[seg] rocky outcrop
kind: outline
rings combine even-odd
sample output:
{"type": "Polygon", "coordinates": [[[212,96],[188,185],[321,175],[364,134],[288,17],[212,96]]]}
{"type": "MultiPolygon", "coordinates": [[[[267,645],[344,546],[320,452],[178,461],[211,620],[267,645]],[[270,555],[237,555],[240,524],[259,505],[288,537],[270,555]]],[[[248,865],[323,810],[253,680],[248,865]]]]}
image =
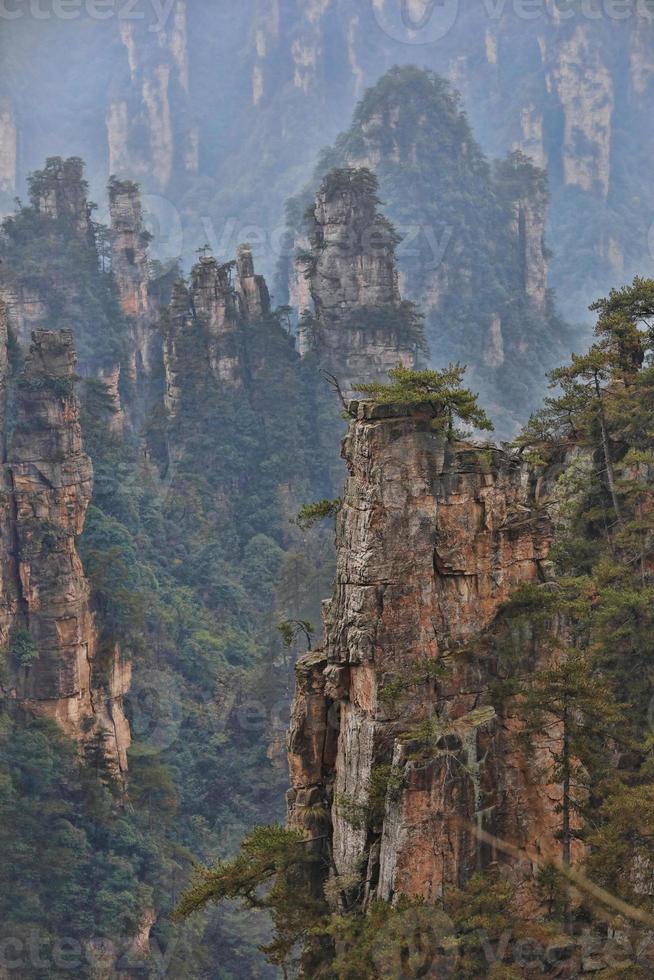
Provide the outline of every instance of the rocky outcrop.
{"type": "Polygon", "coordinates": [[[540,189],[532,194],[521,199],[515,204],[515,220],[520,260],[523,271],[525,293],[538,313],[545,313],[548,276],[548,261],[545,243],[545,227],[547,204],[547,193],[540,189]]]}
{"type": "Polygon", "coordinates": [[[114,407],[112,426],[118,432],[125,421],[120,392],[123,337],[116,337],[125,324],[118,322],[116,301],[119,297],[130,328],[127,368],[132,382],[139,382],[150,367],[150,349],[157,336],[152,323],[157,316],[148,293],[147,233],[144,228],[137,186],[112,179],[109,185],[111,220],[111,280],[103,275],[107,270],[104,236],[93,224],[82,160],[50,158],[43,169],[30,177],[30,204],[40,217],[38,232],[58,254],[58,261],[25,272],[16,259],[0,263],[0,297],[7,308],[11,330],[22,346],[29,346],[33,332],[75,322],[77,347],[81,349],[80,372],[98,377],[105,383],[114,407]],[[109,335],[106,343],[89,343],[90,336],[102,333],[103,325],[109,335]],[[101,308],[88,304],[88,289],[94,289],[101,308]],[[95,276],[93,287],[88,276],[95,276]]]}
{"type": "Polygon", "coordinates": [[[11,620],[8,636],[9,665],[15,679],[10,695],[22,709],[55,720],[69,736],[83,742],[97,732],[104,733],[107,751],[119,771],[125,770],[129,733],[121,702],[129,686],[130,670],[117,649],[99,651],[97,630],[90,604],[90,593],[77,548],[92,490],[92,465],[82,446],[78,401],[74,391],[75,357],[72,332],[37,331],[16,389],[16,424],[8,454],[8,468],[11,512],[7,534],[12,538],[15,581],[9,589],[11,620]]]}
{"type": "Polygon", "coordinates": [[[250,322],[260,321],[270,314],[270,297],[264,277],[255,274],[253,257],[250,246],[243,244],[238,247],[236,262],[236,287],[240,302],[242,315],[250,322]]]}
{"type": "Polygon", "coordinates": [[[190,301],[189,292],[184,282],[180,280],[174,285],[169,306],[162,315],[161,324],[163,343],[163,358],[165,382],[164,399],[164,408],[171,419],[177,414],[182,399],[182,386],[185,366],[188,362],[188,333],[192,328],[192,320],[189,321],[190,301]]]}
{"type": "MultiPolygon", "coordinates": [[[[353,403],[354,415],[343,448],[349,474],[337,526],[337,571],[333,597],[325,606],[325,646],[300,658],[289,735],[290,823],[314,837],[328,834],[333,875],[342,877],[343,889],[364,903],[375,897],[393,901],[401,895],[436,900],[449,885],[459,885],[490,860],[506,860],[482,844],[476,831],[484,829],[508,841],[536,863],[559,853],[557,837],[559,790],[547,780],[553,771],[557,737],[534,747],[536,760],[527,758],[518,736],[522,726],[518,703],[501,703],[492,695],[499,665],[492,637],[503,606],[518,585],[546,581],[552,528],[529,467],[513,452],[461,443],[447,443],[432,429],[430,410],[353,403]]],[[[506,866],[527,899],[532,871],[506,866]]]]}
{"type": "Polygon", "coordinates": [[[240,391],[248,374],[246,324],[263,324],[270,313],[270,298],[264,278],[256,274],[250,247],[242,244],[237,250],[237,260],[220,264],[213,256],[203,255],[192,269],[189,287],[181,280],[174,285],[171,301],[162,318],[163,354],[165,381],[165,406],[170,416],[177,414],[182,394],[183,379],[204,376],[208,370],[220,387],[240,391]]]}
{"type": "Polygon", "coordinates": [[[84,177],[84,163],[80,158],[74,157],[66,159],[55,157],[47,160],[44,169],[33,174],[30,180],[30,200],[33,207],[39,212],[56,220],[68,220],[81,236],[93,242],[93,234],[91,218],[91,209],[87,200],[88,185],[84,177]]]}
{"type": "Polygon", "coordinates": [[[239,313],[237,297],[233,283],[233,263],[220,264],[212,257],[203,257],[194,267],[191,274],[191,285],[189,293],[191,319],[200,323],[206,332],[209,364],[216,378],[227,386],[237,388],[241,386],[243,370],[242,343],[239,327],[239,313]]]}
{"type": "Polygon", "coordinates": [[[155,340],[156,313],[149,294],[149,268],[148,245],[150,237],[145,227],[138,185],[130,181],[119,181],[114,178],[109,183],[109,201],[111,221],[111,268],[118,289],[123,310],[128,316],[131,329],[129,370],[132,381],[137,382],[150,374],[152,365],[152,347],[155,340]]]}
{"type": "MultiPolygon", "coordinates": [[[[534,396],[546,375],[567,352],[567,328],[556,314],[548,286],[550,256],[545,244],[548,198],[547,176],[520,150],[492,163],[485,158],[457,98],[445,79],[409,65],[389,71],[364,97],[349,129],[340,135],[325,158],[341,167],[334,174],[365,174],[374,169],[385,211],[398,231],[396,253],[401,297],[415,303],[424,315],[424,332],[433,367],[458,362],[469,366],[468,382],[495,417],[501,437],[511,438],[522,419],[535,410],[534,396]],[[510,376],[520,379],[517,384],[507,383],[510,376]]],[[[363,202],[362,217],[345,218],[324,193],[337,183],[329,174],[313,206],[307,228],[300,224],[308,202],[306,195],[293,199],[288,210],[298,242],[294,269],[289,261],[290,297],[300,312],[307,306],[306,290],[314,295],[315,315],[301,319],[301,354],[309,344],[311,328],[327,352],[324,360],[337,366],[331,373],[347,376],[346,351],[364,348],[351,376],[355,380],[367,378],[366,367],[375,377],[401,358],[393,340],[407,341],[400,331],[389,343],[381,331],[369,346],[364,331],[334,330],[352,309],[351,326],[364,319],[379,328],[389,318],[368,316],[364,303],[398,306],[397,280],[393,291],[391,248],[384,249],[369,213],[377,213],[376,201],[363,202]],[[357,223],[364,225],[364,261],[353,246],[362,240],[357,223]],[[362,289],[371,299],[359,296],[357,277],[368,262],[362,289]],[[370,254],[379,260],[381,270],[371,268],[370,254]],[[321,329],[321,303],[328,329],[321,329]],[[376,364],[376,339],[382,352],[376,364]]]]}
{"type": "Polygon", "coordinates": [[[46,300],[40,289],[28,282],[20,279],[4,279],[0,274],[0,299],[4,305],[10,326],[17,338],[24,344],[28,343],[33,331],[42,329],[46,326],[48,318],[48,308],[46,300]]]}
{"type": "Polygon", "coordinates": [[[549,255],[545,242],[545,232],[549,197],[546,174],[532,165],[528,157],[518,150],[498,167],[498,173],[512,200],[512,210],[513,214],[511,232],[516,246],[518,263],[521,275],[521,285],[533,311],[540,315],[545,315],[548,278],[549,255]]]}
{"type": "Polygon", "coordinates": [[[298,272],[308,280],[314,311],[305,317],[300,328],[300,346],[303,351],[315,350],[321,364],[337,377],[344,392],[351,392],[358,381],[385,379],[389,369],[400,363],[413,367],[423,338],[406,305],[401,303],[395,249],[398,239],[391,225],[378,210],[377,181],[372,172],[364,168],[346,168],[333,171],[325,177],[317,194],[309,221],[310,251],[298,257],[298,272]]]}
{"type": "Polygon", "coordinates": [[[7,439],[8,354],[9,315],[6,306],[0,300],[0,454],[2,465],[0,472],[0,648],[7,649],[11,627],[16,612],[18,591],[15,560],[14,515],[11,480],[7,465],[7,439]]]}

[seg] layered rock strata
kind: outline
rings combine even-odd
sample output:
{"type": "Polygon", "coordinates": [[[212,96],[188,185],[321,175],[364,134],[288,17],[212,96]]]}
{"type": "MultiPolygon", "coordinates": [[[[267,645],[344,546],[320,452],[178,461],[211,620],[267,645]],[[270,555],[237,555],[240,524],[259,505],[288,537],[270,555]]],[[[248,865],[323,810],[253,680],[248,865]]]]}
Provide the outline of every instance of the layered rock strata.
{"type": "Polygon", "coordinates": [[[523,725],[516,702],[501,706],[492,693],[499,665],[491,637],[503,604],[520,584],[547,580],[552,529],[530,469],[515,453],[460,443],[447,443],[432,429],[430,412],[352,402],[354,415],[342,449],[349,473],[337,526],[337,572],[333,597],[325,606],[324,647],[299,659],[289,736],[289,822],[313,837],[327,835],[333,874],[365,905],[372,897],[395,901],[401,895],[437,900],[449,886],[461,885],[490,860],[506,860],[480,841],[478,829],[489,831],[523,851],[527,866],[508,870],[519,883],[532,877],[531,865],[560,853],[557,839],[559,788],[550,784],[558,738],[534,746],[535,758],[527,759],[518,735],[523,725]]]}
{"type": "Polygon", "coordinates": [[[243,244],[238,247],[236,262],[236,287],[239,298],[242,313],[249,322],[254,322],[264,319],[270,312],[270,297],[264,277],[255,273],[252,252],[249,245],[243,244]]]}
{"type": "Polygon", "coordinates": [[[16,424],[7,456],[7,488],[10,498],[4,525],[5,546],[10,541],[10,574],[5,578],[5,631],[10,669],[14,682],[7,694],[26,711],[55,720],[68,735],[83,742],[97,732],[104,733],[107,753],[120,771],[126,770],[130,730],[123,711],[123,697],[129,687],[130,669],[117,648],[99,651],[98,634],[90,604],[90,590],[76,546],[92,494],[93,476],[91,462],[82,446],[79,405],[74,389],[75,356],[71,331],[36,331],[16,391],[16,424]]]}

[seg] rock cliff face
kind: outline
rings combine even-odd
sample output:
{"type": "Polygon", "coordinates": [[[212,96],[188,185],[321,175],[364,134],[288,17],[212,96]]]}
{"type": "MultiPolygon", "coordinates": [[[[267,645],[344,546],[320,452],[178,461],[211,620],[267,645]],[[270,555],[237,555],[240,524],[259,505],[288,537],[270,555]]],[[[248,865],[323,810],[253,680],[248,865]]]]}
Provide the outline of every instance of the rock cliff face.
{"type": "Polygon", "coordinates": [[[26,344],[34,330],[43,329],[47,322],[48,314],[48,307],[41,290],[35,286],[23,281],[0,281],[0,298],[4,306],[9,323],[14,333],[21,343],[26,344]]]}
{"type": "Polygon", "coordinates": [[[88,239],[92,238],[91,210],[87,200],[88,185],[84,178],[84,164],[81,159],[73,157],[67,159],[49,158],[44,169],[33,176],[30,188],[30,199],[33,207],[39,212],[56,220],[68,220],[79,234],[88,239]]]}
{"type": "Polygon", "coordinates": [[[75,357],[71,332],[37,331],[16,389],[16,424],[7,457],[9,508],[5,513],[5,549],[14,577],[6,576],[5,629],[14,684],[8,694],[23,710],[54,719],[69,736],[82,741],[99,731],[105,734],[107,751],[119,771],[125,771],[129,732],[121,701],[129,686],[130,670],[117,649],[99,652],[97,632],[89,602],[89,588],[76,547],[91,496],[93,475],[91,463],[82,446],[78,401],[74,392],[75,357]]]}
{"type": "Polygon", "coordinates": [[[255,274],[252,252],[249,245],[240,245],[237,251],[236,268],[236,287],[243,316],[251,322],[259,321],[270,313],[270,298],[264,277],[255,274]]]}
{"type": "Polygon", "coordinates": [[[18,135],[13,110],[10,102],[0,102],[0,193],[13,194],[16,188],[18,145],[18,135]]]}
{"type": "Polygon", "coordinates": [[[607,197],[611,181],[611,166],[612,118],[615,106],[614,80],[600,53],[594,45],[591,30],[588,24],[577,24],[573,32],[553,53],[554,63],[551,68],[551,78],[563,111],[564,133],[561,154],[565,184],[579,187],[603,199],[607,197]]]}
{"type": "MultiPolygon", "coordinates": [[[[518,585],[546,580],[552,531],[531,473],[516,454],[459,443],[445,445],[431,427],[429,412],[356,403],[343,451],[349,474],[337,526],[337,572],[333,598],[325,605],[325,646],[300,658],[288,741],[291,784],[289,803],[290,823],[315,837],[317,822],[331,840],[332,874],[343,876],[344,889],[363,896],[363,904],[375,896],[390,901],[402,895],[436,900],[448,885],[459,885],[490,860],[505,860],[481,843],[474,831],[485,829],[521,848],[528,859],[546,858],[559,852],[556,837],[558,788],[547,784],[557,740],[536,747],[537,764],[526,759],[517,736],[521,728],[519,705],[497,703],[490,692],[499,667],[491,639],[502,605],[518,585]]],[[[530,870],[506,867],[527,896],[530,870]]]]}
{"type": "Polygon", "coordinates": [[[151,346],[158,339],[153,324],[157,314],[149,295],[147,243],[137,185],[110,180],[109,189],[111,217],[111,276],[108,272],[103,236],[91,220],[93,206],[88,203],[82,160],[49,158],[44,169],[33,174],[30,183],[30,208],[19,212],[9,220],[19,229],[24,221],[37,225],[27,233],[46,243],[55,261],[42,259],[25,264],[20,231],[7,237],[0,264],[0,297],[7,307],[10,328],[23,347],[29,346],[33,332],[75,325],[75,342],[79,355],[80,374],[97,376],[104,381],[115,408],[113,427],[118,432],[125,422],[121,401],[121,371],[125,366],[137,391],[150,366],[151,346]],[[127,317],[121,315],[118,299],[127,317]]]}
{"type": "Polygon", "coordinates": [[[373,174],[365,168],[349,168],[334,171],[325,177],[317,194],[309,223],[310,252],[300,256],[296,264],[297,275],[308,280],[314,313],[305,318],[300,328],[300,351],[315,350],[322,365],[337,377],[344,391],[351,393],[356,381],[385,379],[388,370],[400,363],[414,367],[422,336],[418,329],[412,330],[400,297],[395,249],[398,240],[391,225],[378,211],[377,183],[373,174]]]}
{"type": "Polygon", "coordinates": [[[198,133],[194,123],[190,122],[186,0],[176,0],[164,22],[156,31],[130,19],[120,20],[120,36],[128,73],[109,103],[106,118],[110,173],[128,177],[153,178],[156,190],[165,190],[176,175],[196,173],[198,166],[198,133]]]}
{"type": "Polygon", "coordinates": [[[0,300],[0,454],[2,461],[2,468],[0,474],[0,488],[2,492],[2,500],[0,508],[0,647],[6,647],[9,641],[9,632],[17,606],[17,578],[16,574],[14,516],[11,479],[7,464],[7,434],[8,354],[9,313],[6,306],[0,300]]]}
{"type": "Polygon", "coordinates": [[[176,414],[181,394],[181,377],[192,378],[195,372],[210,370],[219,385],[238,391],[242,389],[248,368],[244,324],[261,322],[270,312],[270,295],[263,277],[255,274],[251,251],[248,246],[240,245],[236,261],[220,264],[212,256],[203,256],[192,269],[190,287],[180,280],[174,287],[171,301],[162,319],[164,369],[166,382],[165,404],[170,416],[176,414]]]}
{"type": "Polygon", "coordinates": [[[544,315],[546,311],[546,297],[548,285],[548,254],[545,244],[545,229],[547,213],[548,196],[544,181],[536,171],[528,185],[514,203],[514,233],[517,243],[519,260],[522,272],[524,292],[536,313],[544,315]]]}
{"type": "Polygon", "coordinates": [[[109,184],[109,201],[111,221],[111,262],[112,272],[117,285],[123,310],[128,316],[131,329],[129,369],[132,381],[137,382],[150,373],[152,365],[152,347],[156,338],[155,328],[156,314],[149,293],[149,260],[147,247],[149,238],[145,228],[138,185],[131,182],[112,179],[109,184]]]}
{"type": "MultiPolygon", "coordinates": [[[[417,0],[401,5],[395,0],[244,0],[235,16],[226,19],[222,5],[168,0],[138,12],[144,17],[111,17],[89,29],[86,17],[69,20],[56,53],[49,32],[32,32],[28,59],[12,58],[15,34],[27,25],[12,20],[0,40],[9,102],[13,108],[24,169],[31,169],[64,132],[93,164],[94,178],[104,181],[110,173],[146,182],[157,193],[165,189],[190,219],[189,252],[207,238],[197,217],[209,217],[218,233],[237,214],[272,233],[279,227],[285,197],[309,178],[319,147],[334,140],[361,94],[395,64],[415,64],[448,78],[462,92],[466,109],[486,151],[496,158],[515,148],[528,154],[537,166],[549,168],[553,200],[551,235],[560,258],[552,264],[552,277],[570,316],[585,316],[587,302],[612,284],[622,256],[627,272],[641,272],[651,220],[641,203],[652,197],[650,169],[654,133],[648,122],[654,82],[653,23],[648,3],[535,3],[526,5],[482,0],[440,6],[417,0]],[[29,64],[49,56],[57,73],[71,76],[65,85],[45,86],[29,64]],[[86,76],[68,65],[68,46],[75,47],[93,68],[91,83],[81,92],[86,76]],[[62,110],[67,95],[83,108],[76,120],[62,110]],[[38,98],[45,111],[32,121],[22,109],[38,98]],[[106,123],[107,152],[99,152],[96,127],[106,123]],[[571,210],[587,228],[582,246],[571,210]],[[103,59],[93,58],[100,31],[103,59]],[[606,241],[612,233],[617,246],[609,250],[606,241]]],[[[13,157],[13,122],[0,144],[13,157]]]]}

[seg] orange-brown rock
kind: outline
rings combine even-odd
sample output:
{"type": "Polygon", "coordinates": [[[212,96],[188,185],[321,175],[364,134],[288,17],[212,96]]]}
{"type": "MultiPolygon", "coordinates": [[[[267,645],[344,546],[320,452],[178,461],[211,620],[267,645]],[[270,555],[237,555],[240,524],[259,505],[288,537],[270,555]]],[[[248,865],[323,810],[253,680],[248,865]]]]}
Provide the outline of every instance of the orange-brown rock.
{"type": "Polygon", "coordinates": [[[11,663],[15,681],[11,696],[27,711],[53,719],[72,737],[82,741],[98,730],[105,732],[107,749],[119,770],[125,770],[129,733],[121,701],[129,686],[130,670],[117,649],[105,652],[101,681],[98,666],[98,635],[90,603],[90,590],[76,546],[92,494],[93,474],[91,462],[82,445],[79,403],[74,390],[75,356],[71,331],[35,333],[16,391],[16,423],[8,455],[9,487],[12,511],[8,534],[13,541],[16,580],[9,593],[12,597],[9,639],[17,634],[29,638],[30,656],[25,660],[11,663]]]}
{"type": "Polygon", "coordinates": [[[290,823],[311,831],[304,816],[308,800],[322,799],[331,812],[331,852],[336,875],[360,874],[366,897],[393,900],[401,895],[437,899],[449,885],[458,885],[495,856],[476,834],[478,827],[508,841],[524,852],[526,865],[511,871],[519,879],[532,876],[530,861],[558,854],[558,788],[548,782],[557,745],[556,733],[527,760],[517,735],[523,726],[518,703],[496,704],[492,692],[498,669],[495,645],[490,641],[503,605],[520,584],[547,581],[552,528],[529,466],[513,451],[445,441],[432,427],[430,411],[352,402],[354,418],[342,448],[349,474],[337,526],[337,572],[333,598],[325,605],[325,647],[300,659],[289,735],[290,823]],[[370,812],[371,790],[382,772],[388,784],[381,812],[370,812]]]}

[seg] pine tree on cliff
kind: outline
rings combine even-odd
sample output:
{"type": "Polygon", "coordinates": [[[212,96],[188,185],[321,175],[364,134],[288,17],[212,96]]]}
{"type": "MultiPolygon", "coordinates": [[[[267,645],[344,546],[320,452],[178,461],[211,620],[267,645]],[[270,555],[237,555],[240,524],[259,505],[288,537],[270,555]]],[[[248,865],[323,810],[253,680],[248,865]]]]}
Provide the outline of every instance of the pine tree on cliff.
{"type": "Polygon", "coordinates": [[[597,671],[592,669],[587,657],[580,651],[572,650],[561,661],[536,672],[522,690],[521,710],[529,721],[528,733],[546,735],[556,731],[561,732],[561,751],[555,755],[555,776],[561,787],[561,827],[562,859],[564,866],[570,866],[572,845],[574,839],[573,816],[579,808],[579,800],[587,781],[588,770],[592,768],[596,773],[601,752],[613,730],[621,720],[622,714],[616,705],[611,688],[597,671]]]}
{"type": "Polygon", "coordinates": [[[630,286],[611,292],[608,298],[599,299],[589,308],[599,314],[595,330],[598,340],[584,355],[573,354],[570,363],[550,372],[550,387],[558,389],[558,395],[546,399],[543,409],[533,416],[518,441],[523,446],[547,445],[554,446],[570,441],[596,446],[603,464],[601,474],[606,486],[617,526],[621,533],[624,528],[621,487],[617,478],[613,430],[620,428],[615,423],[623,390],[636,383],[647,352],[654,349],[654,281],[636,278],[630,286]]]}
{"type": "Polygon", "coordinates": [[[391,383],[376,382],[356,385],[356,390],[372,396],[372,400],[379,404],[392,404],[412,406],[425,405],[431,409],[434,419],[434,427],[446,431],[449,439],[455,435],[455,419],[481,430],[492,431],[494,426],[483,409],[478,404],[478,396],[462,385],[466,367],[458,364],[451,364],[442,371],[430,370],[412,370],[400,365],[387,372],[391,383]]]}

